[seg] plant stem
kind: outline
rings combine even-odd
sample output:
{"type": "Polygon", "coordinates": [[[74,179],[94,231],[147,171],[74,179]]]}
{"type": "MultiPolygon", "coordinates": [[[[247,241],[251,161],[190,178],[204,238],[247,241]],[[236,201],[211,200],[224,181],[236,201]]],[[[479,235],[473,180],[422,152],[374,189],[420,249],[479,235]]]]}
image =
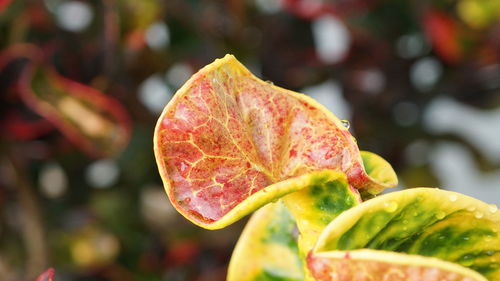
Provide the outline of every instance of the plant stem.
{"type": "Polygon", "coordinates": [[[26,248],[27,258],[24,273],[24,280],[33,280],[47,268],[48,252],[40,209],[34,193],[33,188],[21,159],[11,151],[7,150],[6,154],[9,162],[15,174],[17,183],[16,188],[18,192],[18,199],[21,206],[21,222],[22,236],[26,248]]]}

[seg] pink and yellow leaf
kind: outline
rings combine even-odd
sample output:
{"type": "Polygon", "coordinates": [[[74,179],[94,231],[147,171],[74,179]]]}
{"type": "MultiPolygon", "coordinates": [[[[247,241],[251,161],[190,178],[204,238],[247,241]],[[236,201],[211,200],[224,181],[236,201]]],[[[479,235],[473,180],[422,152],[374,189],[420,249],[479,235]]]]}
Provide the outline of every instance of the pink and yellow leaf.
{"type": "Polygon", "coordinates": [[[354,187],[375,194],[394,183],[381,182],[369,176],[364,169],[362,159],[354,138],[336,117],[315,101],[303,95],[286,90],[256,78],[232,56],[228,55],[201,69],[176,94],[164,110],[158,121],[155,133],[154,144],[156,159],[169,198],[178,211],[195,224],[211,229],[224,227],[263,205],[284,195],[306,187],[293,179],[315,171],[328,169],[345,173],[350,184],[354,187]]]}

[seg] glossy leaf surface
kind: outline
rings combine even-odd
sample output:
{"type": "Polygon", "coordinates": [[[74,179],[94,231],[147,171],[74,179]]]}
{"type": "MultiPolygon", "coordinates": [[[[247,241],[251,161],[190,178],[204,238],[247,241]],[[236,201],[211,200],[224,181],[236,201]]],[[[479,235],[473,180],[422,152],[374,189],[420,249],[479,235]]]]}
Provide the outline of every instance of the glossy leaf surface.
{"type": "MultiPolygon", "coordinates": [[[[397,252],[437,258],[477,271],[489,280],[500,280],[500,213],[495,205],[489,205],[473,198],[457,193],[442,190],[426,188],[416,188],[383,195],[365,202],[341,214],[326,228],[319,239],[314,252],[319,253],[333,251],[347,251],[365,248],[397,252]]],[[[397,263],[396,259],[387,261],[397,263]]]]}
{"type": "Polygon", "coordinates": [[[281,200],[276,203],[271,203],[258,210],[251,218],[247,224],[236,246],[232,256],[228,271],[228,281],[262,281],[266,280],[295,281],[303,280],[304,276],[302,262],[299,256],[297,240],[298,230],[294,219],[281,200]]]}
{"type": "Polygon", "coordinates": [[[361,156],[354,139],[349,132],[336,117],[315,101],[305,96],[280,88],[256,78],[232,56],[228,55],[201,69],[177,93],[164,110],[157,123],[154,145],[157,162],[169,198],[178,211],[194,223],[209,229],[222,228],[268,202],[305,187],[293,178],[316,170],[330,169],[344,172],[352,186],[376,194],[394,182],[381,182],[369,177],[363,168],[361,156]]]}

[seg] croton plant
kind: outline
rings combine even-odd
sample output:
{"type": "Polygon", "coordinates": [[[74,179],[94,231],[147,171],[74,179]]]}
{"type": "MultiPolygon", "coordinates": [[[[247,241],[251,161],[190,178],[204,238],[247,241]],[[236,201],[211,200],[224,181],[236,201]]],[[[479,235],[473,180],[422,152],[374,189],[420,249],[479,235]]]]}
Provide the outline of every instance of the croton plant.
{"type": "Polygon", "coordinates": [[[201,69],[181,87],[162,113],[157,124],[154,140],[155,155],[168,197],[173,205],[185,218],[206,229],[221,229],[256,210],[244,230],[232,256],[227,277],[228,281],[301,280],[449,280],[500,280],[500,213],[495,206],[458,193],[432,188],[415,188],[376,196],[384,190],[397,184],[397,177],[390,164],[374,153],[359,150],[356,141],[342,121],[311,98],[276,86],[257,78],[230,54],[201,69]]]}
{"type": "MultiPolygon", "coordinates": [[[[276,86],[257,78],[230,54],[202,69],[187,81],[165,108],[157,123],[154,139],[155,156],[170,202],[185,218],[206,229],[221,229],[254,211],[237,244],[229,265],[227,281],[314,281],[382,280],[469,281],[500,280],[500,214],[497,207],[458,193],[432,188],[414,188],[377,196],[382,190],[397,185],[397,177],[390,164],[374,153],[359,150],[355,140],[344,123],[311,98],[276,86]]],[[[54,273],[51,268],[36,281],[51,281],[54,273]]]]}

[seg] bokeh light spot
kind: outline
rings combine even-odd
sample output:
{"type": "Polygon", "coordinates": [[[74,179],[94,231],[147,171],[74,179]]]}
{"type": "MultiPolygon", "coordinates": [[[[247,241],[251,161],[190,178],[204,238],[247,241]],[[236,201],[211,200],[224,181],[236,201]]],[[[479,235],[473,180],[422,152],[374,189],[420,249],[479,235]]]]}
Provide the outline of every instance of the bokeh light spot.
{"type": "Polygon", "coordinates": [[[153,227],[158,228],[164,228],[170,224],[177,214],[175,210],[169,201],[162,186],[147,186],[142,189],[140,201],[141,203],[140,207],[142,216],[145,218],[146,222],[153,227]]]}
{"type": "Polygon", "coordinates": [[[386,83],[386,79],[383,73],[378,69],[369,69],[361,71],[357,72],[357,77],[356,81],[360,90],[368,94],[374,95],[380,93],[384,88],[386,83]]]}
{"type": "Polygon", "coordinates": [[[115,236],[104,231],[91,228],[93,229],[87,229],[74,243],[71,249],[71,254],[73,259],[78,266],[85,267],[89,267],[106,264],[112,261],[118,254],[120,250],[120,246],[119,242],[115,236]]]}
{"type": "Polygon", "coordinates": [[[59,197],[65,193],[67,189],[68,181],[67,177],[64,171],[60,165],[54,162],[51,162],[46,164],[41,168],[39,176],[39,183],[40,189],[43,194],[49,198],[55,198],[59,197]]]}
{"type": "Polygon", "coordinates": [[[451,133],[461,137],[474,146],[487,159],[495,163],[500,163],[500,147],[497,142],[500,138],[500,130],[498,130],[500,122],[500,108],[488,111],[482,110],[467,106],[449,98],[441,98],[433,101],[426,109],[423,116],[424,126],[430,133],[439,134],[451,133]]]}
{"type": "Polygon", "coordinates": [[[169,69],[166,74],[166,78],[169,84],[177,88],[179,88],[190,78],[193,73],[192,69],[188,64],[184,63],[178,63],[173,65],[169,68],[169,69]]]}
{"type": "Polygon", "coordinates": [[[424,55],[431,49],[425,38],[421,33],[417,33],[410,34],[404,35],[399,38],[396,43],[396,49],[399,56],[403,58],[409,59],[424,55]]]}
{"type": "Polygon", "coordinates": [[[86,172],[85,176],[87,181],[89,185],[95,188],[107,188],[115,184],[118,179],[120,172],[119,168],[113,159],[102,159],[92,163],[92,164],[88,166],[86,172]]]}
{"type": "Polygon", "coordinates": [[[163,22],[155,22],[147,28],[145,35],[145,40],[148,46],[153,49],[160,49],[164,48],[169,45],[170,41],[170,32],[168,26],[163,22]]]}
{"type": "Polygon", "coordinates": [[[329,16],[323,16],[313,21],[312,26],[313,36],[318,57],[323,62],[329,64],[335,63],[341,61],[346,55],[350,45],[350,37],[349,32],[343,23],[335,17],[329,16]]]}
{"type": "Polygon", "coordinates": [[[268,14],[273,14],[278,12],[282,9],[280,0],[255,0],[256,7],[262,12],[268,14]]]}
{"type": "Polygon", "coordinates": [[[336,82],[332,80],[329,80],[325,82],[314,86],[311,86],[303,89],[302,92],[308,95],[320,103],[337,116],[341,119],[350,119],[352,114],[350,106],[348,102],[344,98],[342,94],[342,90],[340,85],[336,82]]]}
{"type": "Polygon", "coordinates": [[[432,89],[439,80],[442,74],[443,69],[441,63],[437,60],[431,57],[427,57],[419,60],[412,65],[410,72],[410,79],[414,87],[418,90],[422,92],[426,92],[432,89]]]}
{"type": "Polygon", "coordinates": [[[69,2],[64,2],[59,5],[56,11],[56,17],[58,25],[65,30],[69,31],[76,32],[82,31],[88,27],[91,22],[93,18],[93,12],[90,5],[87,3],[79,1],[67,1],[69,2]]]}
{"type": "Polygon", "coordinates": [[[479,199],[492,204],[500,204],[500,190],[497,185],[500,181],[500,171],[484,172],[478,168],[473,156],[469,150],[463,145],[455,142],[445,141],[440,141],[435,145],[429,154],[431,166],[435,175],[439,178],[442,188],[462,193],[479,199]]]}
{"type": "Polygon", "coordinates": [[[156,114],[161,112],[172,96],[172,91],[165,82],[161,75],[156,74],[151,76],[142,82],[139,87],[139,93],[138,97],[141,102],[147,109],[156,114]]]}

